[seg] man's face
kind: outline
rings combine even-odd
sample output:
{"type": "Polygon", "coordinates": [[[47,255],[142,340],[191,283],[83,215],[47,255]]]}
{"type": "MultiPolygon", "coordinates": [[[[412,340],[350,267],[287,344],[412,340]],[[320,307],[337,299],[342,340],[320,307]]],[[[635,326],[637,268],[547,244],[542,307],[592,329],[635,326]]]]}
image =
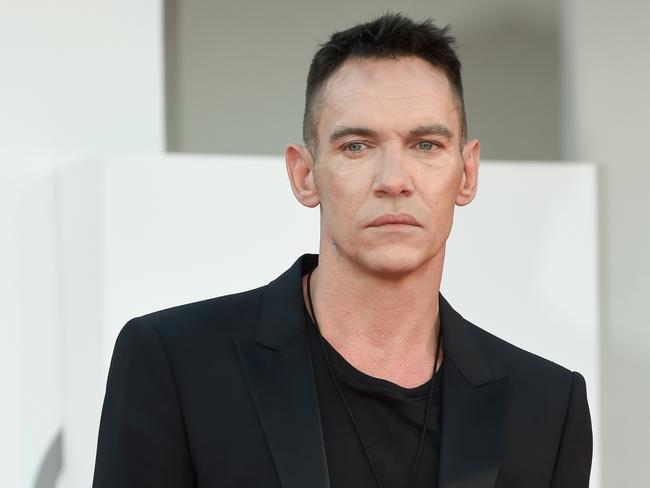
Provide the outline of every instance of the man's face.
{"type": "MultiPolygon", "coordinates": [[[[318,115],[318,160],[313,162],[313,182],[321,210],[321,253],[332,251],[352,264],[377,274],[398,276],[417,269],[437,256],[444,258],[444,245],[452,227],[454,205],[468,203],[462,193],[466,178],[464,161],[469,151],[460,139],[461,123],[456,100],[446,76],[442,70],[419,58],[404,57],[395,59],[349,59],[326,82],[318,115]]],[[[475,147],[478,166],[478,142],[473,140],[475,147]]]]}

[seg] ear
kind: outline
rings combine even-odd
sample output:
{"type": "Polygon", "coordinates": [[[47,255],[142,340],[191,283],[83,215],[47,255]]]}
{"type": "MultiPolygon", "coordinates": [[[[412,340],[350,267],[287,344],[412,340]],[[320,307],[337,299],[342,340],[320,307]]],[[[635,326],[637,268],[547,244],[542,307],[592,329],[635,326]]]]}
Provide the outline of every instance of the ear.
{"type": "Polygon", "coordinates": [[[305,146],[294,144],[289,144],[285,150],[285,159],[287,171],[292,190],[297,200],[302,204],[308,207],[316,207],[320,202],[320,200],[316,186],[314,182],[314,162],[310,152],[305,146]]]}
{"type": "Polygon", "coordinates": [[[480,142],[476,138],[465,143],[462,150],[463,168],[463,172],[461,184],[456,199],[456,205],[463,206],[469,204],[475,197],[477,189],[480,154],[480,142]]]}

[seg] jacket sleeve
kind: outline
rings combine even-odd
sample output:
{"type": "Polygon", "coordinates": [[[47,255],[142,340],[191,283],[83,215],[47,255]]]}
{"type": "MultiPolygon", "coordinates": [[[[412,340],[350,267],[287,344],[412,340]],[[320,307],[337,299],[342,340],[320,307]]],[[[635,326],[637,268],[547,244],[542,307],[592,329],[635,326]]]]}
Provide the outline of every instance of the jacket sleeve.
{"type": "Polygon", "coordinates": [[[586,387],[584,377],[578,373],[574,371],[572,384],[562,437],[556,461],[551,486],[553,488],[588,488],[592,457],[592,427],[586,393],[586,387]]]}
{"type": "Polygon", "coordinates": [[[93,484],[93,488],[189,488],[195,486],[195,476],[192,464],[179,401],[172,370],[162,339],[157,330],[144,318],[137,318],[129,321],[123,328],[116,341],[109,372],[100,425],[93,484]]]}

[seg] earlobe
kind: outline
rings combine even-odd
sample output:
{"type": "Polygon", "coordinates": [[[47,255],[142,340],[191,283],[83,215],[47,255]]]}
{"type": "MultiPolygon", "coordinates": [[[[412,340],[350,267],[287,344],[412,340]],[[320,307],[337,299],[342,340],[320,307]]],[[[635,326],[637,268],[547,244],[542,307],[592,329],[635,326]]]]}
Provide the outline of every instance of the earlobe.
{"type": "Polygon", "coordinates": [[[465,143],[462,150],[463,166],[463,172],[460,187],[456,199],[456,205],[463,206],[469,204],[475,197],[477,190],[479,162],[480,160],[480,142],[476,138],[465,143]]]}
{"type": "Polygon", "coordinates": [[[310,153],[306,147],[296,144],[289,144],[285,150],[285,160],[287,172],[293,193],[298,201],[302,204],[311,208],[316,206],[321,202],[314,181],[314,162],[310,153]]]}

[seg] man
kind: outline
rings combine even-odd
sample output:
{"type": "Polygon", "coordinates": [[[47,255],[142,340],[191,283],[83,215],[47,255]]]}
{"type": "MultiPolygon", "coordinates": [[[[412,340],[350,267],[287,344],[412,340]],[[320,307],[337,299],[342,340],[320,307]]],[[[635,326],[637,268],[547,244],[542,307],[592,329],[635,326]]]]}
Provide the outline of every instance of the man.
{"type": "Polygon", "coordinates": [[[281,487],[285,488],[410,487],[470,488],[489,487],[587,487],[593,442],[583,377],[506,343],[463,319],[439,293],[447,237],[451,230],[454,206],[470,204],[476,193],[480,142],[467,139],[460,68],[451,37],[428,21],[419,24],[399,15],[387,15],[336,34],[316,53],[308,76],[304,126],[305,146],[292,144],[286,148],[286,164],[293,192],[302,205],[321,208],[320,256],[305,255],[269,285],[246,292],[168,309],[131,320],[120,333],[112,360],[100,429],[94,487],[281,487]]]}

